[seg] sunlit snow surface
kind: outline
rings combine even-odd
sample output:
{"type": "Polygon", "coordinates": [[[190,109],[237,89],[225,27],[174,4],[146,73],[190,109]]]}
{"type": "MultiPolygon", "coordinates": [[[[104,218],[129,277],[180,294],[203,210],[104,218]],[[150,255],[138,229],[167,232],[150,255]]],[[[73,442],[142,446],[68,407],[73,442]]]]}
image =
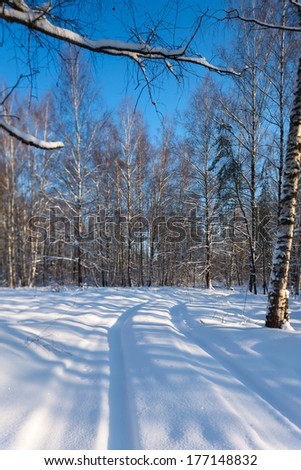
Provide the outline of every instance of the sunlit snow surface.
{"type": "Polygon", "coordinates": [[[301,449],[301,334],[300,301],[290,299],[292,312],[291,327],[283,331],[264,328],[266,298],[241,291],[160,288],[156,289],[90,289],[53,292],[49,289],[0,289],[0,449],[301,449]]]}

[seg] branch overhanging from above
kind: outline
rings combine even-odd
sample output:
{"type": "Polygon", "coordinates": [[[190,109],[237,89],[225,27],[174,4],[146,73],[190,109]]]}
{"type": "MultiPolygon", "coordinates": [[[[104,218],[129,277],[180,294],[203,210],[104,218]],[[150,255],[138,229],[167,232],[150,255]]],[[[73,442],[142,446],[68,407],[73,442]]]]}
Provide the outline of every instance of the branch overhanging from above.
{"type": "Polygon", "coordinates": [[[138,42],[127,42],[111,39],[103,39],[93,40],[69,29],[54,24],[47,18],[51,18],[50,12],[47,8],[43,9],[42,7],[30,8],[24,0],[19,0],[11,1],[0,1],[0,18],[11,23],[17,23],[23,25],[29,29],[77,46],[84,49],[97,53],[119,56],[123,56],[138,62],[144,59],[154,61],[167,60],[179,63],[188,63],[201,66],[213,71],[224,74],[242,75],[238,72],[231,68],[225,68],[213,65],[198,53],[192,54],[188,54],[188,45],[173,49],[159,46],[153,46],[141,40],[138,42]]]}
{"type": "Polygon", "coordinates": [[[39,139],[36,137],[28,133],[22,131],[18,128],[5,122],[3,118],[0,118],[0,128],[4,129],[9,135],[16,138],[23,143],[40,149],[47,150],[56,150],[65,147],[63,143],[58,141],[56,142],[50,142],[43,140],[39,139]]]}

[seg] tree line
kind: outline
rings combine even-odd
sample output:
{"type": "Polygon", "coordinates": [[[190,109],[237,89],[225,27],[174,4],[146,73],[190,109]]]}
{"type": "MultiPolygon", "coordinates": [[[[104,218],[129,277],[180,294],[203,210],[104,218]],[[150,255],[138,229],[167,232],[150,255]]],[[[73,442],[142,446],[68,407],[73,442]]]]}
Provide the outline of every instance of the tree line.
{"type": "MultiPolygon", "coordinates": [[[[157,137],[150,136],[144,116],[128,101],[120,104],[118,117],[102,111],[101,102],[88,74],[89,64],[76,47],[67,48],[63,62],[61,86],[58,93],[51,92],[36,106],[31,99],[13,93],[4,101],[6,125],[10,125],[14,115],[19,117],[25,133],[29,130],[49,141],[52,133],[66,144],[63,148],[50,151],[25,146],[3,131],[1,135],[0,166],[1,203],[0,276],[2,285],[17,286],[59,284],[91,284],[100,286],[169,285],[205,286],[220,285],[233,286],[248,283],[250,291],[257,293],[259,288],[266,292],[272,261],[272,254],[280,205],[289,111],[293,96],[292,79],[296,74],[295,51],[299,46],[298,39],[292,31],[277,29],[264,30],[261,26],[247,21],[239,24],[231,23],[232,45],[218,51],[224,62],[238,70],[245,69],[241,76],[234,75],[224,86],[214,75],[204,76],[190,98],[190,104],[174,124],[165,120],[157,137]]],[[[256,1],[256,17],[263,22],[272,15],[275,24],[295,20],[295,10],[284,0],[280,3],[256,1]]],[[[290,275],[290,285],[298,295],[300,280],[300,257],[299,222],[298,217],[294,237],[290,275]]],[[[252,10],[245,1],[241,11],[247,16],[252,10]]]]}

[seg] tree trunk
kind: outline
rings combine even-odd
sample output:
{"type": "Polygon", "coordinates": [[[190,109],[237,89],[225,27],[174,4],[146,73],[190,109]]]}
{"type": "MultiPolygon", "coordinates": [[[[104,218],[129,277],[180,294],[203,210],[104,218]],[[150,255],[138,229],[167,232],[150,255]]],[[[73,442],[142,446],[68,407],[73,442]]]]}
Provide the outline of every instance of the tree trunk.
{"type": "MultiPolygon", "coordinates": [[[[206,203],[205,212],[205,219],[206,233],[205,237],[206,251],[205,279],[206,288],[211,290],[212,286],[211,274],[212,252],[212,243],[211,230],[210,211],[211,213],[210,206],[210,180],[209,159],[209,150],[205,155],[205,205],[206,203]]],[[[209,149],[209,143],[206,147],[209,149]]]]}
{"type": "Polygon", "coordinates": [[[301,57],[299,61],[297,83],[293,107],[291,112],[289,133],[284,174],[277,236],[274,250],[274,254],[268,296],[268,302],[266,322],[266,327],[277,328],[281,328],[282,324],[289,318],[288,313],[288,298],[287,285],[293,236],[296,214],[296,207],[300,166],[301,148],[301,57]]]}
{"type": "MultiPolygon", "coordinates": [[[[284,161],[285,151],[285,143],[284,139],[285,125],[284,100],[285,92],[284,94],[285,86],[285,72],[286,58],[285,54],[286,32],[281,30],[280,47],[280,70],[279,93],[279,152],[278,187],[278,219],[280,215],[280,206],[282,187],[282,181],[284,161]]],[[[282,18],[281,25],[284,26],[286,21],[286,0],[282,0],[282,18]]]]}
{"type": "Polygon", "coordinates": [[[209,218],[208,218],[206,222],[206,257],[205,278],[205,282],[207,290],[212,288],[211,271],[212,256],[211,249],[211,228],[209,218]]]}

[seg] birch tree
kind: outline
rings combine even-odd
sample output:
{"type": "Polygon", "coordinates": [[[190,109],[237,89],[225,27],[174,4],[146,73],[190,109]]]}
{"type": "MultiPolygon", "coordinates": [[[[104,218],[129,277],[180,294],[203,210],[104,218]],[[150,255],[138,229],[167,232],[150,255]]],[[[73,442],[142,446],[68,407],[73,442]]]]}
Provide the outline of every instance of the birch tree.
{"type": "MultiPolygon", "coordinates": [[[[276,48],[275,43],[276,32],[268,34],[264,29],[255,24],[241,23],[232,23],[235,29],[236,36],[231,48],[228,60],[237,64],[242,63],[247,64],[247,69],[239,81],[233,77],[234,86],[231,99],[229,99],[229,93],[225,93],[226,97],[223,101],[225,113],[229,116],[232,127],[232,133],[235,138],[236,143],[240,148],[240,153],[244,162],[242,166],[242,177],[246,184],[243,200],[240,196],[240,201],[244,204],[243,211],[245,212],[246,230],[250,237],[249,244],[250,271],[249,288],[251,292],[257,293],[257,261],[260,255],[258,248],[258,206],[257,202],[260,168],[265,160],[269,158],[266,154],[266,147],[269,142],[269,134],[270,120],[269,111],[272,82],[268,73],[268,68],[276,48]]],[[[261,0],[240,1],[232,4],[240,9],[241,14],[249,15],[265,21],[271,10],[269,3],[261,0]]],[[[279,168],[281,165],[281,158],[279,158],[279,168]]]]}
{"type": "Polygon", "coordinates": [[[17,283],[16,266],[16,250],[17,246],[16,241],[16,141],[6,134],[2,139],[2,151],[4,158],[4,180],[3,182],[5,199],[4,226],[6,234],[5,246],[6,256],[6,262],[8,269],[8,281],[9,287],[15,288],[17,283]]]}
{"type": "MultiPolygon", "coordinates": [[[[278,228],[274,250],[273,261],[268,296],[269,299],[267,313],[266,326],[273,328],[278,328],[282,326],[284,322],[289,320],[288,305],[288,278],[292,245],[296,215],[296,208],[301,156],[301,59],[300,57],[298,68],[296,88],[294,102],[290,118],[290,126],[287,147],[279,214],[278,228]]],[[[301,12],[301,6],[299,6],[301,12]]]]}
{"type": "Polygon", "coordinates": [[[116,241],[112,238],[111,234],[107,234],[105,222],[106,215],[115,208],[120,208],[119,193],[119,188],[116,176],[116,164],[120,158],[119,135],[117,127],[110,116],[107,116],[105,125],[102,127],[98,145],[93,155],[94,170],[91,174],[93,183],[91,211],[95,213],[98,218],[98,222],[95,228],[94,244],[92,252],[93,262],[89,264],[92,266],[93,278],[96,285],[107,286],[118,285],[120,251],[116,245],[116,241]]]}
{"type": "MultiPolygon", "coordinates": [[[[100,102],[91,81],[88,64],[84,62],[79,51],[70,47],[63,63],[63,85],[55,117],[58,126],[57,132],[66,142],[65,150],[61,150],[59,162],[52,167],[53,173],[51,180],[55,175],[56,181],[53,185],[55,189],[55,196],[53,200],[66,218],[65,227],[71,232],[62,238],[66,247],[69,246],[73,260],[74,281],[79,285],[83,284],[85,267],[87,263],[87,254],[90,241],[86,234],[89,228],[85,222],[89,221],[88,215],[91,208],[93,174],[95,170],[93,157],[99,141],[102,124],[105,120],[105,115],[96,107],[100,102]]],[[[52,247],[60,248],[59,239],[54,239],[52,247]]],[[[56,253],[60,257],[64,257],[64,253],[56,253]]]]}
{"type": "MultiPolygon", "coordinates": [[[[288,279],[290,264],[292,245],[296,216],[297,199],[301,157],[301,58],[299,58],[297,69],[296,85],[293,105],[291,110],[289,128],[284,166],[277,232],[274,251],[269,287],[266,326],[273,328],[281,328],[284,323],[289,320],[288,301],[288,279]]],[[[295,26],[269,23],[268,21],[261,21],[255,18],[243,17],[236,12],[234,15],[244,21],[254,23],[266,28],[285,30],[297,32],[301,32],[301,4],[296,0],[290,0],[290,4],[296,8],[299,18],[299,25],[295,26]]]]}
{"type": "Polygon", "coordinates": [[[190,157],[190,161],[194,174],[194,184],[190,189],[193,193],[197,208],[203,220],[204,234],[204,240],[201,246],[204,252],[204,259],[203,268],[205,284],[208,289],[212,287],[213,238],[212,233],[212,227],[214,215],[217,216],[217,212],[215,204],[216,181],[212,165],[216,153],[217,132],[218,126],[216,122],[216,115],[218,114],[217,105],[214,95],[214,90],[215,86],[214,82],[207,77],[194,94],[191,102],[190,109],[186,116],[186,126],[190,140],[190,148],[193,149],[190,157]]]}
{"type": "Polygon", "coordinates": [[[126,273],[126,285],[131,287],[133,283],[132,277],[133,259],[133,243],[131,235],[131,220],[135,213],[134,205],[135,191],[135,183],[137,176],[138,167],[137,156],[139,137],[139,132],[137,128],[137,116],[134,115],[133,111],[128,103],[121,109],[120,116],[121,131],[120,132],[120,145],[121,151],[120,158],[118,162],[118,179],[120,176],[123,203],[126,229],[125,232],[126,273]]]}
{"type": "MultiPolygon", "coordinates": [[[[39,233],[31,230],[31,221],[43,214],[46,205],[45,190],[46,183],[45,174],[47,162],[51,157],[51,152],[42,151],[34,147],[25,147],[15,138],[2,131],[1,136],[1,154],[2,174],[0,190],[2,195],[1,213],[3,226],[2,233],[3,241],[1,245],[5,267],[3,281],[12,287],[19,285],[26,286],[33,286],[38,272],[38,265],[41,260],[41,252],[39,244],[39,233]]],[[[6,100],[6,120],[11,115],[19,115],[22,119],[22,132],[26,132],[29,127],[35,131],[33,135],[42,134],[46,140],[48,136],[49,112],[49,102],[47,97],[38,106],[32,105],[29,113],[28,96],[21,99],[11,95],[9,100],[6,100]]]]}
{"type": "MultiPolygon", "coordinates": [[[[131,38],[127,41],[121,41],[113,38],[107,39],[96,39],[89,37],[92,25],[83,21],[82,9],[86,2],[77,1],[73,2],[72,14],[70,8],[70,2],[65,0],[51,0],[45,3],[21,0],[0,0],[0,17],[3,21],[14,33],[16,44],[24,44],[23,32],[28,32],[28,38],[37,40],[36,44],[46,47],[55,53],[60,43],[68,43],[96,54],[107,55],[126,58],[136,66],[140,76],[138,83],[143,82],[149,92],[154,105],[156,104],[152,98],[152,82],[163,73],[167,72],[179,78],[191,66],[204,67],[209,70],[223,74],[236,73],[233,69],[213,64],[206,60],[196,46],[195,39],[201,27],[203,15],[196,19],[196,26],[187,37],[178,37],[176,44],[166,45],[166,38],[160,36],[161,24],[155,25],[151,20],[149,26],[145,25],[144,31],[140,31],[133,27],[130,32],[131,38]],[[76,9],[78,8],[77,18],[71,20],[76,9]],[[154,69],[151,64],[157,64],[154,69]]],[[[26,144],[46,149],[57,149],[62,148],[64,144],[60,141],[49,142],[21,131],[14,123],[9,124],[0,113],[0,127],[26,144]]],[[[177,31],[173,31],[170,37],[174,40],[177,31]]],[[[92,15],[97,16],[95,7],[92,15]]],[[[95,18],[91,23],[95,25],[95,18]]],[[[167,32],[167,27],[162,29],[167,32]]],[[[101,18],[97,18],[99,23],[101,18]]]]}
{"type": "Polygon", "coordinates": [[[166,122],[159,137],[159,141],[152,156],[151,168],[149,178],[149,210],[148,214],[149,226],[149,235],[148,280],[148,287],[155,284],[163,285],[167,285],[168,274],[167,272],[168,258],[166,225],[167,217],[170,212],[171,202],[173,196],[172,183],[173,173],[171,169],[171,160],[173,156],[171,152],[171,148],[172,130],[166,122]]]}

